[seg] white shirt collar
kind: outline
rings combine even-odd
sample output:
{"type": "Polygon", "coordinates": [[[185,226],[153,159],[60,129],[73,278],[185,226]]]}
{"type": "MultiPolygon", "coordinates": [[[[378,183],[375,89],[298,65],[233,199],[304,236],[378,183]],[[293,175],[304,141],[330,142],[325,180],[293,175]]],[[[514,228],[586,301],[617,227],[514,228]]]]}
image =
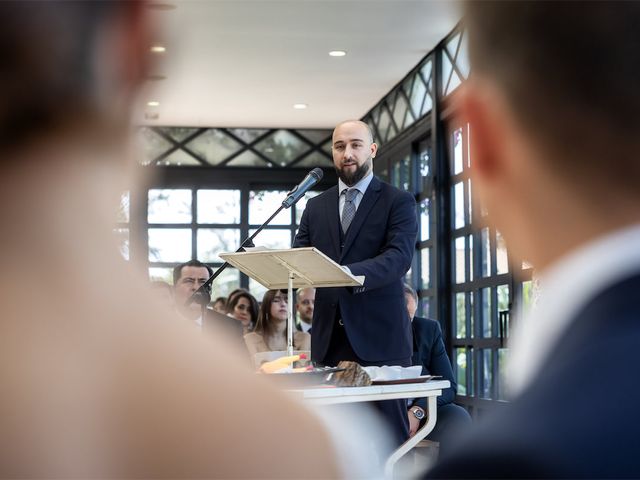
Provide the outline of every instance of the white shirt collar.
{"type": "Polygon", "coordinates": [[[301,330],[306,333],[311,329],[312,325],[301,320],[300,323],[301,330]]]}
{"type": "Polygon", "coordinates": [[[373,178],[373,172],[370,172],[368,175],[361,179],[361,180],[351,187],[347,186],[341,179],[339,179],[338,186],[338,190],[339,196],[345,189],[352,188],[356,188],[363,196],[366,191],[369,185],[373,178]]]}
{"type": "Polygon", "coordinates": [[[540,278],[540,295],[536,307],[529,312],[516,324],[510,346],[510,360],[508,366],[509,393],[514,396],[522,392],[533,379],[552,350],[563,347],[558,343],[569,328],[571,321],[591,298],[610,284],[620,280],[640,270],[640,223],[597,239],[570,253],[550,266],[540,278]]]}

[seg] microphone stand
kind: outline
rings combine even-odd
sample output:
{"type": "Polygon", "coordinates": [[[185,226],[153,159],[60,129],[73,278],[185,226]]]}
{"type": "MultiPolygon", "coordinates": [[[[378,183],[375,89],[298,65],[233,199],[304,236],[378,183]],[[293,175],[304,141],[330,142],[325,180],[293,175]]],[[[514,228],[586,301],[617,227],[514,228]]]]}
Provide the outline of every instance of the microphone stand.
{"type": "MultiPolygon", "coordinates": [[[[206,306],[208,305],[211,299],[211,287],[212,283],[230,264],[225,262],[210,276],[208,280],[199,287],[186,302],[184,306],[188,306],[195,302],[202,306],[202,321],[205,321],[206,306]]],[[[246,250],[244,249],[254,247],[253,240],[263,229],[267,225],[285,208],[286,208],[284,202],[255,232],[242,242],[240,247],[236,251],[237,254],[246,250]]],[[[292,194],[297,189],[297,185],[288,195],[292,194]]]]}

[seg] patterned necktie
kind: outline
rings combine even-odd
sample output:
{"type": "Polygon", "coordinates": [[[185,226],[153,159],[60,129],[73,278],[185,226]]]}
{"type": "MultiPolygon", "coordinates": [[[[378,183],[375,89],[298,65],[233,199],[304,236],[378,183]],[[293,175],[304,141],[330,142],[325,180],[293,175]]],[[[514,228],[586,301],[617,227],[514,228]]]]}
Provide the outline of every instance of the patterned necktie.
{"type": "Polygon", "coordinates": [[[356,188],[345,189],[345,203],[343,209],[341,221],[342,229],[344,233],[346,233],[355,215],[356,211],[355,199],[358,192],[356,188]]]}

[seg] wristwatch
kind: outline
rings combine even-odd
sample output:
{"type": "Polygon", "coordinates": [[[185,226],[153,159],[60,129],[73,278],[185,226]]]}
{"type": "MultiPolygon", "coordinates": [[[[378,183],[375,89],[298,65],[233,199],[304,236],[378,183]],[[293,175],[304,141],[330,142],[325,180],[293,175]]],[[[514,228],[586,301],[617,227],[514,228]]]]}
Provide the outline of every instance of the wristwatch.
{"type": "Polygon", "coordinates": [[[420,421],[422,421],[425,417],[426,416],[425,412],[422,408],[418,407],[413,407],[409,410],[413,413],[414,417],[420,421]]]}

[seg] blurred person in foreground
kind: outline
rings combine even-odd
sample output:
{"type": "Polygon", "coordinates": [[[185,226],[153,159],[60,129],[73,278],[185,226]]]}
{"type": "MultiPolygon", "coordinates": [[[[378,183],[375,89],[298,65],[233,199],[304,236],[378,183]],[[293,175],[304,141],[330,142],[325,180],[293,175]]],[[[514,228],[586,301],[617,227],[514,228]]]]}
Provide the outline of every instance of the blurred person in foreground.
{"type": "Polygon", "coordinates": [[[143,66],[151,37],[142,2],[0,2],[0,151],[0,218],[3,225],[0,258],[0,384],[0,477],[125,478],[335,477],[344,472],[323,423],[309,410],[259,380],[244,366],[240,353],[222,341],[202,336],[186,323],[175,322],[157,305],[144,274],[121,260],[111,231],[120,192],[131,185],[127,180],[129,105],[146,72],[143,66]],[[247,456],[247,440],[261,444],[261,448],[247,456]],[[291,455],[283,455],[286,441],[301,437],[306,441],[287,444],[291,455]]]}
{"type": "MultiPolygon", "coordinates": [[[[408,315],[411,320],[413,336],[413,348],[412,365],[422,365],[422,375],[429,375],[438,376],[450,382],[450,388],[444,389],[437,399],[437,420],[433,430],[429,434],[426,439],[439,442],[441,452],[446,450],[449,445],[449,439],[458,434],[471,424],[471,418],[467,411],[460,406],[453,403],[457,390],[457,384],[455,380],[450,360],[446,351],[440,325],[436,320],[415,316],[418,304],[418,297],[415,290],[411,286],[404,284],[404,292],[408,315]]],[[[411,436],[428,421],[427,399],[423,397],[410,402],[408,412],[411,436]]]]}
{"type": "Polygon", "coordinates": [[[169,312],[174,310],[174,305],[173,290],[171,286],[167,283],[163,281],[151,281],[150,286],[152,291],[155,295],[157,304],[165,310],[169,312]]]}
{"type": "Polygon", "coordinates": [[[472,129],[471,153],[474,187],[494,226],[503,233],[512,255],[530,261],[539,273],[541,290],[537,308],[519,322],[511,345],[509,373],[512,403],[499,411],[431,472],[432,477],[473,477],[640,478],[640,462],[637,426],[640,422],[637,349],[640,344],[640,307],[636,298],[640,288],[640,73],[640,2],[467,2],[466,13],[472,74],[459,97],[461,113],[472,129]]]}
{"type": "Polygon", "coordinates": [[[296,303],[297,319],[296,328],[300,331],[307,333],[311,333],[312,324],[316,289],[312,287],[305,287],[297,290],[296,295],[296,303]]]}

